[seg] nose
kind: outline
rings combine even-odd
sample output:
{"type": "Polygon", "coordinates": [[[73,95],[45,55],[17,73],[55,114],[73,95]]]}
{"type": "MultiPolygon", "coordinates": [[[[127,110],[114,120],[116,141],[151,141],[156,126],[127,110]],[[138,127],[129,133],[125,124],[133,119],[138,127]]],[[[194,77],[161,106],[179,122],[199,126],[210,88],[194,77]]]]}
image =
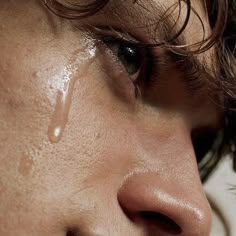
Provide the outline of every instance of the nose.
{"type": "Polygon", "coordinates": [[[175,178],[171,179],[167,178],[162,178],[155,173],[137,173],[139,174],[134,174],[128,177],[120,189],[118,195],[118,199],[121,207],[126,215],[133,223],[141,226],[144,230],[146,235],[156,236],[155,235],[169,236],[173,235],[190,236],[207,236],[210,234],[211,222],[211,210],[203,192],[204,191],[199,191],[199,188],[191,185],[189,181],[185,181],[185,183],[178,182],[175,178]]]}

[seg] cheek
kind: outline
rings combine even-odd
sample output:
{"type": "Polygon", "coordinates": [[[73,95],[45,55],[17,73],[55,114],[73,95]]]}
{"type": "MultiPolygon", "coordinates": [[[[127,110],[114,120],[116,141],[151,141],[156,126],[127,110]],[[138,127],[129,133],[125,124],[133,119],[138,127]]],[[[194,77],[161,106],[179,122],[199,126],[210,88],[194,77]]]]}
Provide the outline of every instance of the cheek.
{"type": "MultiPolygon", "coordinates": [[[[112,171],[119,159],[114,162],[114,152],[118,153],[121,148],[127,145],[129,139],[127,133],[129,129],[127,109],[113,95],[103,79],[104,75],[94,68],[90,70],[92,76],[84,76],[83,79],[77,81],[72,89],[71,104],[66,104],[69,108],[65,124],[65,131],[58,143],[51,143],[48,131],[56,110],[58,91],[62,91],[60,80],[64,78],[64,70],[67,60],[62,56],[49,49],[42,55],[37,48],[30,49],[30,45],[19,45],[11,52],[18,56],[14,59],[3,50],[4,61],[0,61],[2,72],[0,80],[4,87],[0,94],[0,107],[3,112],[0,116],[2,131],[0,135],[1,143],[1,172],[0,181],[8,183],[4,188],[7,196],[21,195],[17,201],[25,202],[31,195],[35,196],[42,191],[45,201],[51,201],[50,189],[59,196],[70,195],[78,186],[78,190],[87,187],[83,182],[89,181],[89,177],[93,172],[93,177],[90,182],[95,181],[97,176],[105,169],[112,171]],[[47,58],[57,58],[51,61],[47,58]],[[120,143],[120,137],[125,139],[120,143]],[[17,180],[17,187],[14,180],[17,180]],[[37,182],[37,188],[34,187],[37,182]],[[34,55],[33,59],[30,55],[34,55]]],[[[3,198],[7,206],[11,201],[3,198]]],[[[128,153],[119,155],[125,157],[128,153]]]]}
{"type": "MultiPolygon", "coordinates": [[[[0,121],[1,130],[0,135],[0,148],[1,152],[0,157],[1,164],[0,169],[0,180],[7,183],[4,188],[6,193],[13,196],[19,191],[23,196],[22,189],[27,192],[32,190],[35,179],[47,174],[47,168],[40,169],[41,163],[47,163],[47,159],[60,156],[56,151],[58,148],[50,143],[47,135],[49,126],[55,107],[56,100],[58,89],[57,84],[63,77],[64,68],[68,61],[66,56],[74,49],[74,45],[63,50],[56,50],[51,44],[42,51],[40,47],[34,46],[25,39],[16,43],[4,41],[1,45],[0,74],[0,84],[1,88],[0,93],[0,121]],[[8,51],[11,44],[15,45],[8,51]],[[14,189],[15,193],[11,193],[14,189]],[[16,179],[18,184],[16,186],[16,179]]],[[[67,155],[62,149],[61,155],[67,155]]],[[[55,159],[54,166],[56,165],[58,160],[55,159]]]]}
{"type": "MultiPolygon", "coordinates": [[[[93,172],[96,177],[96,172],[100,172],[104,169],[110,168],[110,172],[112,170],[120,159],[115,157],[114,153],[119,153],[122,148],[124,152],[128,152],[134,141],[133,137],[132,137],[135,132],[132,122],[132,115],[124,104],[117,99],[107,86],[102,74],[98,72],[95,76],[87,76],[77,81],[74,91],[68,119],[61,141],[56,146],[59,148],[67,148],[67,157],[65,157],[65,162],[70,155],[70,160],[74,161],[80,170],[80,173],[85,172],[93,172]],[[130,131],[133,135],[129,134],[130,131]]],[[[127,156],[129,153],[124,153],[120,156],[127,156]]]]}

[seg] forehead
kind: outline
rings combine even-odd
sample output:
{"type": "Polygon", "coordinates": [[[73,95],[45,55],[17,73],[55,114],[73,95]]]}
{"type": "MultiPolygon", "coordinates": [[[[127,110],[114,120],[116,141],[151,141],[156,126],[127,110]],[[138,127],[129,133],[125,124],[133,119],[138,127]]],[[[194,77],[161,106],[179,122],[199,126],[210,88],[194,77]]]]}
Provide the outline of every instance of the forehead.
{"type": "MultiPolygon", "coordinates": [[[[100,10],[93,16],[97,17],[96,21],[99,25],[99,21],[114,26],[114,21],[120,20],[118,28],[133,28],[131,32],[139,27],[142,34],[148,33],[150,37],[153,32],[158,33],[159,26],[161,26],[166,32],[176,30],[182,26],[188,16],[188,10],[191,9],[191,15],[188,21],[188,25],[182,35],[188,38],[188,44],[194,39],[198,41],[202,40],[204,36],[208,35],[210,31],[209,29],[207,17],[205,9],[205,0],[147,0],[89,0],[88,2],[84,0],[53,0],[49,1],[45,0],[39,0],[53,5],[51,6],[60,9],[55,11],[60,13],[62,9],[60,5],[61,3],[65,6],[64,10],[70,14],[71,10],[75,5],[75,9],[83,11],[92,7],[92,12],[96,12],[96,8],[100,10]],[[105,20],[98,19],[98,14],[101,18],[105,16],[105,20]],[[85,5],[84,9],[80,8],[85,5]],[[169,25],[171,21],[173,25],[169,25]]],[[[79,13],[75,11],[75,15],[79,13]]]]}
{"type": "MultiPolygon", "coordinates": [[[[184,1],[174,0],[140,0],[136,1],[130,0],[110,0],[102,13],[109,14],[109,22],[108,22],[106,17],[106,23],[110,23],[114,26],[115,21],[120,21],[118,26],[116,27],[121,28],[125,27],[125,30],[129,29],[132,32],[136,30],[143,35],[147,33],[149,37],[157,36],[161,37],[163,35],[158,35],[159,32],[173,33],[182,27],[188,15],[189,7],[191,12],[186,29],[181,35],[188,39],[187,44],[202,40],[204,36],[210,35],[210,29],[205,8],[205,0],[188,0],[184,1]]],[[[99,19],[97,19],[99,23],[99,19]]]]}

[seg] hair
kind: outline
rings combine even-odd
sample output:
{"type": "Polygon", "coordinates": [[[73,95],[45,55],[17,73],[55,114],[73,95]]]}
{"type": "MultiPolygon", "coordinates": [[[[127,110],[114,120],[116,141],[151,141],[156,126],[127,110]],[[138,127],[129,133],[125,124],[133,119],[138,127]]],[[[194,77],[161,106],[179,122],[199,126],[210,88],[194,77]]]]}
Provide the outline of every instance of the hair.
{"type": "MultiPolygon", "coordinates": [[[[236,44],[236,0],[207,0],[203,1],[205,5],[205,10],[207,14],[211,28],[211,35],[199,42],[189,45],[175,45],[171,43],[180,36],[188,25],[191,13],[197,15],[204,29],[203,22],[201,18],[195,10],[193,9],[191,0],[177,0],[181,12],[182,2],[187,6],[187,14],[182,26],[171,38],[160,44],[151,46],[162,46],[176,52],[176,54],[186,54],[190,56],[196,54],[202,53],[208,50],[214,46],[217,58],[218,68],[216,75],[219,78],[214,86],[225,94],[225,124],[223,144],[218,153],[213,160],[206,161],[202,167],[200,167],[200,174],[202,175],[202,179],[205,180],[218,163],[226,150],[234,154],[234,168],[236,172],[236,44]]],[[[70,20],[81,19],[92,16],[102,10],[111,0],[95,0],[85,1],[85,3],[73,3],[73,1],[67,0],[41,0],[49,10],[50,9],[56,15],[70,20]]],[[[135,0],[129,0],[136,4],[142,4],[135,0]]],[[[162,17],[165,24],[166,17],[162,17]]]]}

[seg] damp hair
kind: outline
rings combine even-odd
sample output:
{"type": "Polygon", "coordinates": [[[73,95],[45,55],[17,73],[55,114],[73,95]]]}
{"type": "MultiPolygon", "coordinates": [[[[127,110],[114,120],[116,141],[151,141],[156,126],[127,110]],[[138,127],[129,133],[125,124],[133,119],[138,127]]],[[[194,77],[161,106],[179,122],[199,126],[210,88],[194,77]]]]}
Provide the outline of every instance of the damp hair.
{"type": "MultiPolygon", "coordinates": [[[[176,45],[173,42],[180,37],[187,26],[190,19],[190,14],[195,14],[199,20],[203,28],[203,31],[205,31],[203,22],[201,18],[192,6],[192,0],[176,0],[181,11],[182,4],[186,4],[187,10],[186,17],[181,27],[165,41],[157,44],[147,45],[155,47],[162,46],[177,54],[184,54],[190,57],[197,54],[200,54],[210,49],[214,46],[217,58],[218,68],[214,73],[217,78],[212,86],[213,87],[225,95],[225,125],[221,148],[214,154],[214,158],[209,159],[200,169],[200,173],[204,182],[209,175],[219,162],[225,152],[231,153],[234,161],[234,168],[236,172],[236,56],[236,44],[236,0],[203,0],[204,4],[211,28],[211,35],[198,42],[191,45],[176,45]]],[[[58,16],[71,20],[77,20],[86,18],[94,15],[106,7],[111,0],[102,0],[78,1],[81,3],[75,3],[75,1],[65,0],[41,0],[48,9],[58,16]]],[[[136,4],[143,4],[138,0],[129,0],[136,4]]],[[[165,25],[166,15],[161,24],[165,25]]]]}

